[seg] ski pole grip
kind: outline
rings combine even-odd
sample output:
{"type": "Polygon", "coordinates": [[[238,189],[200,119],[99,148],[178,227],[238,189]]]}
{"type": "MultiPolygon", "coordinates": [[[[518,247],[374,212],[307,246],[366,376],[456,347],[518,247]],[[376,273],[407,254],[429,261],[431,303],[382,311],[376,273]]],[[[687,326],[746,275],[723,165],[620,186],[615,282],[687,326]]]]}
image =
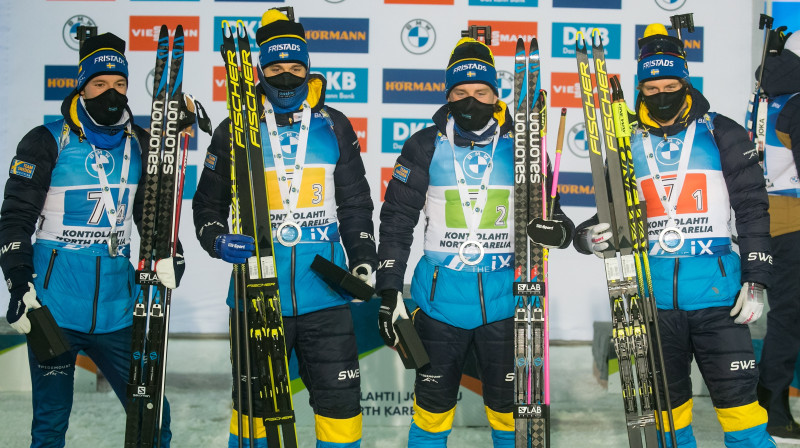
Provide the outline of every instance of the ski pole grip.
{"type": "Polygon", "coordinates": [[[630,137],[632,130],[630,122],[628,118],[628,109],[626,103],[622,101],[612,103],[612,109],[614,121],[615,136],[618,138],[630,137]]]}

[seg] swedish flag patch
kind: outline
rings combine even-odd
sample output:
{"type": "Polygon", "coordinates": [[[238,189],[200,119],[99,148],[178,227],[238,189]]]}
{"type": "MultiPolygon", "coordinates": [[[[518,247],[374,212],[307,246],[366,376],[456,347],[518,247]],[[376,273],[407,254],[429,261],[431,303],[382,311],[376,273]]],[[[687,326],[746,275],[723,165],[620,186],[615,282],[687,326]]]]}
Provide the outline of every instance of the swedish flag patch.
{"type": "Polygon", "coordinates": [[[10,172],[11,175],[15,175],[23,178],[30,179],[32,178],[36,165],[34,164],[19,160],[15,158],[11,161],[10,172]]]}
{"type": "Polygon", "coordinates": [[[204,165],[211,170],[215,170],[216,165],[217,161],[217,156],[208,152],[207,152],[205,160],[204,165]]]}
{"type": "Polygon", "coordinates": [[[393,173],[393,177],[399,180],[404,183],[407,183],[410,173],[410,169],[398,163],[394,167],[393,173]]]}

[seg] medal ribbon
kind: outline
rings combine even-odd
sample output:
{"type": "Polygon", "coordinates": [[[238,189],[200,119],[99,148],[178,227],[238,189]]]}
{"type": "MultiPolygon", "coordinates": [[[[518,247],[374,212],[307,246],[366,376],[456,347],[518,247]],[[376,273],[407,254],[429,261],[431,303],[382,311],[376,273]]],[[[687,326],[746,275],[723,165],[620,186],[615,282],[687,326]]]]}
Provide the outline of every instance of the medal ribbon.
{"type": "Polygon", "coordinates": [[[130,165],[131,139],[131,128],[129,123],[126,129],[127,134],[119,183],[118,199],[116,207],[110,190],[110,186],[104,166],[101,162],[102,153],[93,144],[89,143],[93,149],[95,160],[95,164],[100,184],[102,197],[111,228],[107,242],[109,249],[109,253],[112,257],[116,256],[116,252],[118,244],[116,234],[117,220],[117,216],[120,210],[127,183],[127,179],[130,165]]]}
{"type": "Polygon", "coordinates": [[[266,109],[266,124],[273,156],[282,203],[288,209],[285,221],[293,222],[293,212],[297,206],[302,178],[310,128],[311,108],[307,101],[303,102],[302,108],[301,129],[299,135],[292,179],[289,179],[283,156],[274,109],[267,99],[265,103],[266,109]]]}
{"type": "Polygon", "coordinates": [[[480,223],[481,219],[488,196],[488,185],[493,166],[493,158],[500,136],[500,127],[498,123],[493,137],[492,148],[489,162],[482,177],[478,192],[478,196],[473,207],[470,206],[469,191],[463,171],[456,157],[456,147],[454,137],[454,121],[452,117],[448,121],[446,128],[447,138],[453,151],[453,157],[455,173],[460,201],[467,227],[468,233],[467,241],[477,241],[476,231],[480,223]]]}
{"type": "Polygon", "coordinates": [[[676,179],[671,190],[670,195],[667,195],[656,160],[652,144],[649,136],[643,138],[643,144],[649,169],[658,195],[665,212],[673,226],[677,224],[676,212],[677,208],[677,203],[682,190],[688,168],[689,161],[696,129],[696,121],[693,121],[687,128],[681,150],[676,179]]]}

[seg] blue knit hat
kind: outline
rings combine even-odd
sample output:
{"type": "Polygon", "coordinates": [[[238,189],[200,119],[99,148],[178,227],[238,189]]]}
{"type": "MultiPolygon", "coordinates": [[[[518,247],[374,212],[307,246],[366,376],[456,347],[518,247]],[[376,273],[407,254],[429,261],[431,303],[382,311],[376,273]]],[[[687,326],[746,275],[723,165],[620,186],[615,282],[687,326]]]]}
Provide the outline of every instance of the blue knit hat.
{"type": "Polygon", "coordinates": [[[455,86],[466,83],[483,83],[489,85],[496,95],[499,94],[497,84],[497,75],[493,55],[489,47],[473,38],[465,37],[460,40],[452,52],[446,71],[445,88],[446,86],[446,97],[455,86]]]}
{"type": "Polygon", "coordinates": [[[77,84],[77,90],[81,91],[92,77],[102,75],[116,74],[128,78],[128,62],[124,55],[125,49],[125,41],[111,33],[105,33],[90,38],[85,41],[79,52],[80,61],[79,62],[77,84]]]}
{"type": "Polygon", "coordinates": [[[289,20],[287,16],[276,9],[270,9],[262,17],[262,26],[256,31],[256,41],[260,49],[259,62],[262,68],[274,63],[294,62],[302,64],[306,69],[310,68],[310,63],[304,29],[302,24],[289,20]]]}
{"type": "Polygon", "coordinates": [[[680,39],[668,35],[665,27],[660,24],[652,24],[647,27],[643,38],[638,41],[639,50],[637,74],[640,83],[644,81],[667,78],[683,79],[689,82],[689,73],[683,43],[680,39]]]}

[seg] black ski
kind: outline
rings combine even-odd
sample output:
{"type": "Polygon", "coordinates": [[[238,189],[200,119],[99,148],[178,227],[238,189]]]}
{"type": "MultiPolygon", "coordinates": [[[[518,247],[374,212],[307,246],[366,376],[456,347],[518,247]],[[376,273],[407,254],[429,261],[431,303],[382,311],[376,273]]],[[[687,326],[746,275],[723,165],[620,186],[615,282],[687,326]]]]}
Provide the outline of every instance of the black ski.
{"type": "MultiPolygon", "coordinates": [[[[620,153],[603,47],[597,30],[592,31],[593,61],[600,113],[598,118],[592,87],[591,67],[584,34],[578,33],[576,40],[576,53],[588,146],[599,222],[610,223],[613,236],[608,249],[603,252],[608,290],[612,314],[612,338],[617,356],[630,448],[658,447],[658,436],[656,424],[656,412],[669,409],[668,403],[664,407],[659,396],[659,385],[655,380],[655,351],[660,355],[660,339],[654,339],[650,329],[658,332],[652,288],[648,289],[644,287],[649,280],[649,265],[641,260],[647,253],[646,234],[641,241],[644,225],[641,211],[634,207],[636,188],[630,152],[620,153]],[[602,127],[597,122],[601,117],[602,127]]],[[[666,446],[665,434],[661,432],[661,441],[666,446]]],[[[666,394],[666,379],[662,384],[666,394]]]]}
{"type": "MultiPolygon", "coordinates": [[[[268,448],[297,447],[295,420],[288,374],[288,356],[286,352],[277,279],[273,255],[272,236],[260,127],[260,118],[249,41],[245,30],[237,28],[238,54],[235,49],[233,31],[223,24],[223,44],[221,50],[227,68],[228,100],[231,123],[233,210],[234,232],[253,236],[256,243],[256,253],[247,263],[234,268],[236,305],[241,305],[245,334],[238,342],[244,344],[246,375],[244,380],[248,396],[248,429],[254,428],[251,393],[255,392],[261,403],[264,414],[261,418],[265,427],[268,448]]],[[[240,415],[243,408],[240,399],[239,405],[240,415]]],[[[248,434],[253,441],[253,434],[249,429],[248,434]]]]}
{"type": "Polygon", "coordinates": [[[547,390],[546,323],[546,294],[544,264],[544,252],[541,246],[529,243],[526,230],[528,223],[536,217],[545,217],[544,189],[545,177],[543,149],[541,145],[542,113],[545,107],[545,95],[539,91],[539,64],[538,42],[533,38],[526,53],[524,40],[519,39],[516,46],[514,84],[514,155],[515,176],[514,199],[514,248],[515,278],[513,291],[515,298],[514,331],[515,387],[515,446],[520,447],[532,447],[549,446],[549,394],[547,390]]]}
{"type": "Polygon", "coordinates": [[[175,31],[168,80],[164,76],[164,69],[170,56],[168,28],[164,25],[159,34],[151,115],[151,127],[146,170],[140,253],[136,280],[142,287],[134,307],[131,366],[129,374],[127,416],[125,447],[143,447],[160,446],[160,440],[166,367],[168,325],[171,290],[161,284],[154,270],[154,261],[176,255],[177,219],[175,212],[181,199],[176,186],[180,165],[178,154],[178,122],[181,96],[184,41],[182,28],[179,24],[175,31]]]}

